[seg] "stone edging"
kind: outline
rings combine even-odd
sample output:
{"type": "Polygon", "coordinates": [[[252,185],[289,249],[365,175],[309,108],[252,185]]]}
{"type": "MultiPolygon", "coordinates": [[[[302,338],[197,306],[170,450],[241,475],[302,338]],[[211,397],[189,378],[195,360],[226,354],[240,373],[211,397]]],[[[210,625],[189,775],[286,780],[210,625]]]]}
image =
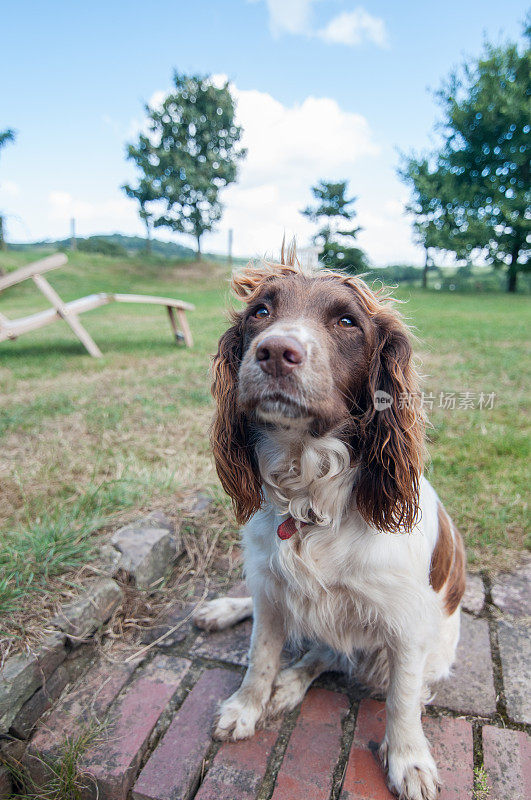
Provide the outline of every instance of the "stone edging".
{"type": "Polygon", "coordinates": [[[182,550],[180,537],[176,536],[173,524],[162,512],[154,512],[114,532],[109,543],[100,547],[98,553],[106,577],[95,578],[88,583],[80,597],[74,601],[63,605],[47,625],[48,635],[33,651],[15,655],[7,659],[0,674],[0,742],[28,738],[37,721],[59,696],[67,684],[78,678],[87,665],[87,654],[94,636],[109,619],[123,601],[123,592],[118,582],[112,577],[119,574],[130,580],[139,588],[148,590],[163,579],[182,550]]]}

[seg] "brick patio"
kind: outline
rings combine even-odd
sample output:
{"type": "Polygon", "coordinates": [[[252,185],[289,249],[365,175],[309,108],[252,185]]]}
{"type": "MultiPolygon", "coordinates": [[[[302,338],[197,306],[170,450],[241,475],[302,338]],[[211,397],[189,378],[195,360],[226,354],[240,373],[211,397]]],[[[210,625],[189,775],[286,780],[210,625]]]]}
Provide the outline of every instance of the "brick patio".
{"type": "MultiPolygon", "coordinates": [[[[37,727],[23,761],[37,783],[46,781],[47,763],[56,758],[66,735],[74,736],[87,721],[106,722],[79,765],[89,777],[84,797],[117,800],[292,800],[391,800],[376,754],[385,727],[385,709],[381,700],[367,697],[359,687],[348,685],[341,676],[325,675],[312,687],[299,709],[258,732],[251,741],[219,744],[211,740],[210,729],[217,704],[238,686],[246,661],[250,621],[228,631],[206,635],[187,622],[139,658],[127,663],[96,663],[37,727]]],[[[492,584],[473,576],[469,584],[454,680],[440,686],[424,717],[424,728],[432,746],[444,785],[440,800],[464,800],[473,796],[474,770],[484,767],[490,786],[489,800],[527,800],[531,795],[530,707],[528,585],[519,573],[492,584]]],[[[188,615],[190,608],[175,608],[157,629],[150,631],[147,641],[154,641],[188,615]]],[[[242,593],[241,585],[232,592],[242,593]]]]}

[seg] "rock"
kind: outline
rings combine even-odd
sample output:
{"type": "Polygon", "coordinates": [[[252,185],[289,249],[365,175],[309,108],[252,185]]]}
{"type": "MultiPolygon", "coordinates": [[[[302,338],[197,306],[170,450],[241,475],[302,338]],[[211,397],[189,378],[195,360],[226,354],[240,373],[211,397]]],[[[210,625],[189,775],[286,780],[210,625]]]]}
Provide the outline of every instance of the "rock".
{"type": "Polygon", "coordinates": [[[450,678],[439,682],[432,687],[435,695],[432,703],[437,706],[451,709],[458,712],[486,716],[496,713],[496,695],[494,686],[488,624],[487,620],[474,618],[463,612],[461,616],[461,633],[454,664],[450,678]]]}
{"type": "Polygon", "coordinates": [[[134,525],[119,529],[112,538],[112,544],[122,555],[118,566],[133,577],[137,586],[141,588],[149,588],[166,575],[173,563],[177,555],[177,549],[175,541],[167,527],[143,527],[139,525],[134,525]]]}
{"type": "Polygon", "coordinates": [[[74,646],[78,644],[92,634],[106,622],[122,601],[122,591],[116,582],[109,578],[100,578],[89,584],[84,594],[77,600],[62,607],[60,612],[52,619],[52,624],[64,631],[74,646]]]}
{"type": "Polygon", "coordinates": [[[90,565],[93,567],[94,571],[112,578],[119,569],[119,565],[121,558],[121,553],[110,544],[105,544],[98,548],[95,555],[95,563],[90,565]]]}
{"type": "Polygon", "coordinates": [[[44,640],[33,652],[18,654],[7,660],[0,674],[0,732],[5,733],[24,704],[36,691],[66,657],[65,642],[65,634],[53,633],[44,640]]]}
{"type": "Polygon", "coordinates": [[[70,652],[64,664],[68,672],[68,680],[70,684],[75,683],[92,665],[97,655],[97,646],[93,639],[86,643],[81,644],[70,652]]]}
{"type": "Polygon", "coordinates": [[[0,767],[0,800],[9,800],[12,796],[13,789],[10,774],[6,767],[0,767]]]}
{"type": "Polygon", "coordinates": [[[201,492],[197,492],[189,508],[189,513],[196,514],[200,514],[204,512],[210,508],[213,504],[213,498],[205,493],[201,492]]]}
{"type": "Polygon", "coordinates": [[[465,593],[462,599],[462,605],[465,610],[471,613],[478,614],[481,612],[484,606],[485,598],[485,592],[482,578],[480,575],[468,573],[467,576],[465,593]]]}
{"type": "Polygon", "coordinates": [[[531,557],[527,553],[520,566],[513,573],[501,573],[492,583],[491,594],[494,604],[503,611],[518,617],[531,615],[531,557]]]}
{"type": "Polygon", "coordinates": [[[22,739],[27,739],[30,735],[35,725],[42,715],[50,708],[54,701],[58,698],[68,682],[69,676],[67,669],[61,664],[41,688],[37,690],[29,700],[24,704],[12,723],[10,729],[10,734],[22,739]]]}
{"type": "Polygon", "coordinates": [[[517,722],[531,723],[531,639],[529,626],[520,621],[511,621],[503,620],[498,622],[498,637],[508,717],[517,722]]]}

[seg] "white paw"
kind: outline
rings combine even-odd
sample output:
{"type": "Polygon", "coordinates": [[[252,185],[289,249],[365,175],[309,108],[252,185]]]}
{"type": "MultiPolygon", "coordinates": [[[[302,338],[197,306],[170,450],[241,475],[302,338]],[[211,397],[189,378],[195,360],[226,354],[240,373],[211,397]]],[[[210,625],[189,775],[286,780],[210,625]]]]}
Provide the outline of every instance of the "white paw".
{"type": "Polygon", "coordinates": [[[195,611],[192,618],[195,625],[207,631],[221,630],[235,624],[239,621],[252,614],[252,598],[238,598],[222,597],[217,599],[206,602],[195,611]]]}
{"type": "Polygon", "coordinates": [[[436,800],[441,789],[436,766],[427,746],[415,750],[406,748],[398,753],[390,749],[385,739],[380,747],[380,758],[387,769],[388,783],[389,788],[402,800],[436,800]]]}
{"type": "Polygon", "coordinates": [[[214,738],[222,741],[229,739],[235,740],[248,738],[252,737],[255,731],[255,727],[261,715],[262,710],[261,706],[255,705],[245,700],[238,691],[222,704],[219,711],[213,734],[214,738]]]}
{"type": "Polygon", "coordinates": [[[308,682],[304,678],[304,673],[296,669],[285,669],[278,674],[273,687],[272,695],[267,707],[267,714],[271,717],[275,717],[286,711],[291,711],[300,703],[304,696],[308,687],[308,682]]]}

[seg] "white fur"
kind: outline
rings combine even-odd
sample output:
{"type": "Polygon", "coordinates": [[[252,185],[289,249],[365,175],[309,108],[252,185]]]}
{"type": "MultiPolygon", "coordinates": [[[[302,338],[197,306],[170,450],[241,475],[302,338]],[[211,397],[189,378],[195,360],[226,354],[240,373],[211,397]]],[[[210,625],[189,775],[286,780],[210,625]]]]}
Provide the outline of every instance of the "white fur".
{"type": "Polygon", "coordinates": [[[240,598],[234,598],[225,596],[214,600],[200,606],[194,614],[193,619],[196,625],[206,630],[221,630],[234,625],[246,618],[252,615],[252,597],[240,598]]]}
{"type": "MultiPolygon", "coordinates": [[[[391,788],[407,800],[435,800],[438,774],[420,723],[421,705],[428,695],[428,684],[449,674],[459,634],[459,607],[450,617],[444,612],[443,599],[429,584],[430,559],[438,536],[437,495],[426,479],[421,480],[419,522],[411,533],[380,533],[362,519],[351,499],[355,473],[345,444],[329,435],[317,439],[294,427],[272,430],[257,446],[257,456],[266,496],[264,507],[254,515],[243,531],[246,579],[253,597],[255,617],[249,669],[240,690],[222,706],[216,732],[219,738],[250,736],[258,719],[293,707],[300,701],[311,681],[323,670],[345,665],[365,681],[387,692],[387,730],[381,750],[391,788]],[[314,640],[317,645],[295,666],[278,674],[281,645],[287,637],[314,640]],[[287,515],[310,523],[289,539],[282,542],[275,532],[287,515]]],[[[223,627],[230,615],[225,606],[208,604],[203,619],[210,619],[210,627],[223,627]]]]}

